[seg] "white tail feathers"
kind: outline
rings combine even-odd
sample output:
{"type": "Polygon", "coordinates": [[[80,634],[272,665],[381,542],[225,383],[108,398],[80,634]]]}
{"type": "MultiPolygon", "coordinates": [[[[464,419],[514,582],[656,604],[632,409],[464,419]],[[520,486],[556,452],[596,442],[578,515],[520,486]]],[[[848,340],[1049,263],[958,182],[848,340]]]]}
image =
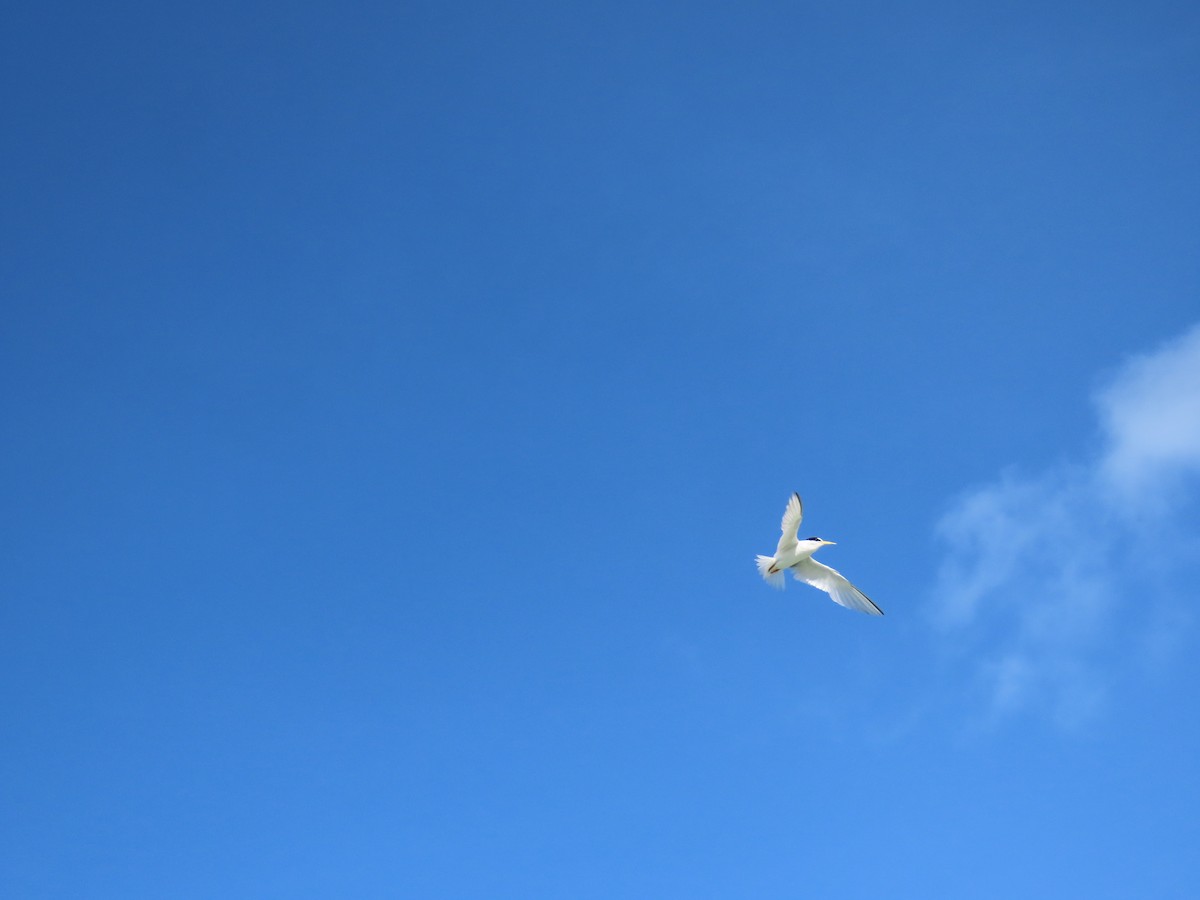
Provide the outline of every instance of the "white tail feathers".
{"type": "Polygon", "coordinates": [[[784,589],[786,585],[785,574],[781,571],[771,573],[769,570],[775,561],[775,557],[759,555],[756,558],[758,571],[765,581],[773,587],[780,590],[784,589]]]}

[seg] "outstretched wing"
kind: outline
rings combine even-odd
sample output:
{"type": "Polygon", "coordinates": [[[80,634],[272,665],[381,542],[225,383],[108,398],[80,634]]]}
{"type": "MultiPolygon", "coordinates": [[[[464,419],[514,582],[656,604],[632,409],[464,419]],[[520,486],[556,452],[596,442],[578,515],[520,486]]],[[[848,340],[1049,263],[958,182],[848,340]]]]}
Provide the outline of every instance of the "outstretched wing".
{"type": "Polygon", "coordinates": [[[789,501],[781,522],[782,535],[777,546],[777,557],[786,548],[790,548],[796,541],[803,514],[802,502],[798,493],[793,493],[789,501]]]}
{"type": "Polygon", "coordinates": [[[817,562],[809,557],[792,566],[795,578],[828,593],[835,602],[847,608],[872,615],[883,616],[883,611],[836,570],[817,562]]]}

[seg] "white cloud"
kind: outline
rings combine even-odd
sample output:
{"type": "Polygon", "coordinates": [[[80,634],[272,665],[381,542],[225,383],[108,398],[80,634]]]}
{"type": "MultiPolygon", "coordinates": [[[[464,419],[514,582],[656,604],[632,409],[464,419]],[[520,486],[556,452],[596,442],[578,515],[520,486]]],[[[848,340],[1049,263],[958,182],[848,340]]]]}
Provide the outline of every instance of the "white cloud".
{"type": "Polygon", "coordinates": [[[1041,711],[1066,726],[1087,718],[1100,706],[1122,645],[1112,634],[1119,619],[1124,638],[1132,628],[1141,638],[1124,644],[1158,650],[1171,644],[1162,633],[1164,621],[1184,626],[1170,595],[1168,572],[1197,537],[1175,514],[1188,505],[1200,464],[1200,329],[1200,325],[1156,351],[1127,361],[1095,398],[1103,439],[1100,455],[1088,463],[1060,466],[1034,475],[1006,472],[993,483],[969,491],[956,500],[938,524],[937,533],[945,551],[930,612],[970,690],[981,692],[988,717],[1001,717],[1024,711],[1041,711]]]}
{"type": "Polygon", "coordinates": [[[1101,475],[1131,502],[1139,504],[1139,494],[1156,501],[1163,498],[1154,495],[1170,489],[1170,483],[1179,476],[1200,471],[1200,328],[1200,324],[1154,353],[1133,358],[1098,396],[1097,402],[1108,445],[1100,466],[1101,475]]]}

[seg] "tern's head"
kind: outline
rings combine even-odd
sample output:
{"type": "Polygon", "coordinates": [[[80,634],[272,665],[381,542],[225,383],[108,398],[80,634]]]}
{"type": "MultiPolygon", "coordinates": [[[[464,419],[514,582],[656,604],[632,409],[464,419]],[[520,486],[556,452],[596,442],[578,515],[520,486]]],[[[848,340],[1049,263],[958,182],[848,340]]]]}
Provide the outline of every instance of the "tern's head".
{"type": "Polygon", "coordinates": [[[818,537],[810,537],[805,540],[805,542],[815,544],[819,546],[834,545],[836,542],[824,540],[818,537]]]}

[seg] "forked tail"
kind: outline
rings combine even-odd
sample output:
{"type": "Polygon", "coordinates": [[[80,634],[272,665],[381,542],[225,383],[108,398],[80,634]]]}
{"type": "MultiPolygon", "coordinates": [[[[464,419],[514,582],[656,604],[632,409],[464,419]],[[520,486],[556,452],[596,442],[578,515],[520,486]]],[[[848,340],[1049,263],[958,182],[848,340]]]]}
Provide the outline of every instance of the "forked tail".
{"type": "Polygon", "coordinates": [[[781,571],[771,572],[769,570],[775,561],[774,557],[768,556],[758,555],[756,559],[759,572],[765,581],[773,587],[780,590],[784,589],[786,585],[785,573],[781,571]]]}

